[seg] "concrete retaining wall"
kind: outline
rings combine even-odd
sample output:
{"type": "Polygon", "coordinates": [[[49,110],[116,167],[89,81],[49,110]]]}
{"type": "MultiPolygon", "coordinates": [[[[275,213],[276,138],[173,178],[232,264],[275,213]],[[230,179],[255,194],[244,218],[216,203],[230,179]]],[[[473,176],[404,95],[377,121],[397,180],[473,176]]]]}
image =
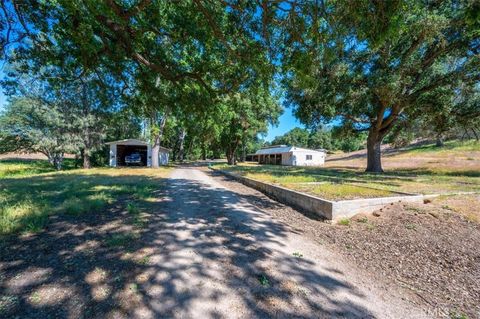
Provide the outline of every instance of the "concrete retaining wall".
{"type": "Polygon", "coordinates": [[[356,214],[361,213],[369,213],[384,207],[387,205],[398,202],[423,202],[424,198],[424,195],[408,195],[404,196],[398,196],[388,197],[345,200],[334,202],[332,213],[333,219],[344,217],[350,217],[356,214]]]}
{"type": "Polygon", "coordinates": [[[270,197],[282,203],[307,212],[316,214],[327,219],[334,220],[343,217],[350,217],[359,213],[369,213],[379,209],[389,204],[397,202],[422,202],[425,195],[414,195],[374,198],[361,199],[337,201],[331,201],[303,193],[292,190],[279,186],[273,185],[223,171],[214,169],[216,171],[233,178],[248,186],[260,191],[270,197]]]}

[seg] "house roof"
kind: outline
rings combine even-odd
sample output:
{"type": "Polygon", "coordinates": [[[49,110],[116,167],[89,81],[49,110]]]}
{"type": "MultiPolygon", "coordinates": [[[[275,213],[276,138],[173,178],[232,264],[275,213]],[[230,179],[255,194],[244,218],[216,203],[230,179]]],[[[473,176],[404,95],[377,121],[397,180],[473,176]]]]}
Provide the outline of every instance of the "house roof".
{"type": "MultiPolygon", "coordinates": [[[[120,145],[137,145],[148,146],[149,144],[148,142],[136,139],[122,139],[124,140],[113,141],[105,143],[105,144],[109,145],[113,144],[120,145]]],[[[170,149],[160,146],[159,145],[160,150],[167,151],[171,151],[170,149]]]]}
{"type": "Polygon", "coordinates": [[[294,146],[290,146],[280,145],[280,146],[264,148],[261,149],[256,152],[255,155],[263,155],[274,154],[287,153],[295,151],[305,151],[318,153],[321,152],[323,153],[323,151],[314,150],[310,149],[296,147],[294,146]]]}
{"type": "Polygon", "coordinates": [[[274,147],[264,148],[257,151],[256,151],[255,155],[277,154],[280,153],[287,153],[291,151],[293,147],[287,146],[281,146],[277,147],[274,147]]]}

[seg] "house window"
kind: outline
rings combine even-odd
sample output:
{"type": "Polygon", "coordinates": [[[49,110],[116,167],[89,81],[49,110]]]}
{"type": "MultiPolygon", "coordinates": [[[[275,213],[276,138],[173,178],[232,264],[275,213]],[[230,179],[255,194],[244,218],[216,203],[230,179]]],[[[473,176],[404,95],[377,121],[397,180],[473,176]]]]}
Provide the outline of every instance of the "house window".
{"type": "Polygon", "coordinates": [[[312,160],[312,155],[306,155],[306,160],[312,160]]]}

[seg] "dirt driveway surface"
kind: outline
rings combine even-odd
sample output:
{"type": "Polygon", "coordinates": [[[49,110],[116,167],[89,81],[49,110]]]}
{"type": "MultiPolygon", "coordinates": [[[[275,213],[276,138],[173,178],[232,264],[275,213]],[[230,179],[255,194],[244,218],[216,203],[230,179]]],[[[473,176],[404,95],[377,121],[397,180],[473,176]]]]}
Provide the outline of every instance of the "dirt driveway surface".
{"type": "Polygon", "coordinates": [[[283,205],[238,191],[211,174],[194,167],[183,167],[174,170],[168,180],[159,189],[145,214],[146,222],[140,228],[130,221],[123,201],[101,214],[55,217],[44,231],[36,234],[16,237],[0,246],[0,318],[333,318],[417,318],[432,317],[416,307],[407,292],[391,289],[350,264],[342,262],[343,258],[305,236],[300,229],[289,226],[273,216],[272,209],[286,209],[283,205]]]}
{"type": "Polygon", "coordinates": [[[165,243],[166,251],[156,259],[157,266],[166,268],[157,275],[161,280],[150,288],[163,287],[162,291],[150,300],[151,309],[157,313],[168,313],[183,317],[221,318],[250,317],[293,317],[308,318],[327,317],[396,318],[403,317],[416,318],[423,317],[423,313],[402,301],[399,296],[376,287],[369,279],[355,273],[349,265],[340,264],[334,255],[268,215],[245,198],[227,189],[202,171],[192,168],[183,168],[174,170],[169,181],[165,198],[165,210],[169,212],[168,229],[159,226],[159,236],[165,243]]]}

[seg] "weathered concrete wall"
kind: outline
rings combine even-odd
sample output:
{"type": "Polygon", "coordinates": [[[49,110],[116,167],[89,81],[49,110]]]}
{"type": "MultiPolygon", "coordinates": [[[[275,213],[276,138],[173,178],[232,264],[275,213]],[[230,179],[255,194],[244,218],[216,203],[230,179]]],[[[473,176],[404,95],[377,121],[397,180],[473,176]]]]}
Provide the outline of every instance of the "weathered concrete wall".
{"type": "Polygon", "coordinates": [[[350,217],[356,214],[361,213],[369,213],[382,208],[390,204],[398,202],[422,202],[424,198],[424,195],[409,195],[405,196],[396,196],[390,197],[372,198],[349,200],[345,200],[334,202],[332,213],[333,219],[344,217],[350,217]]]}
{"type": "Polygon", "coordinates": [[[280,186],[276,186],[227,172],[219,170],[216,170],[239,181],[247,186],[254,188],[282,203],[304,211],[317,214],[322,217],[329,219],[333,219],[331,213],[334,202],[318,198],[313,196],[288,189],[280,186]]]}
{"type": "Polygon", "coordinates": [[[292,190],[279,186],[273,185],[223,171],[219,170],[214,170],[233,178],[250,187],[256,189],[282,203],[307,212],[317,214],[321,217],[332,220],[344,217],[350,217],[359,213],[369,213],[379,209],[389,204],[397,202],[422,202],[425,196],[421,195],[401,196],[361,199],[338,201],[331,201],[292,190]]]}

